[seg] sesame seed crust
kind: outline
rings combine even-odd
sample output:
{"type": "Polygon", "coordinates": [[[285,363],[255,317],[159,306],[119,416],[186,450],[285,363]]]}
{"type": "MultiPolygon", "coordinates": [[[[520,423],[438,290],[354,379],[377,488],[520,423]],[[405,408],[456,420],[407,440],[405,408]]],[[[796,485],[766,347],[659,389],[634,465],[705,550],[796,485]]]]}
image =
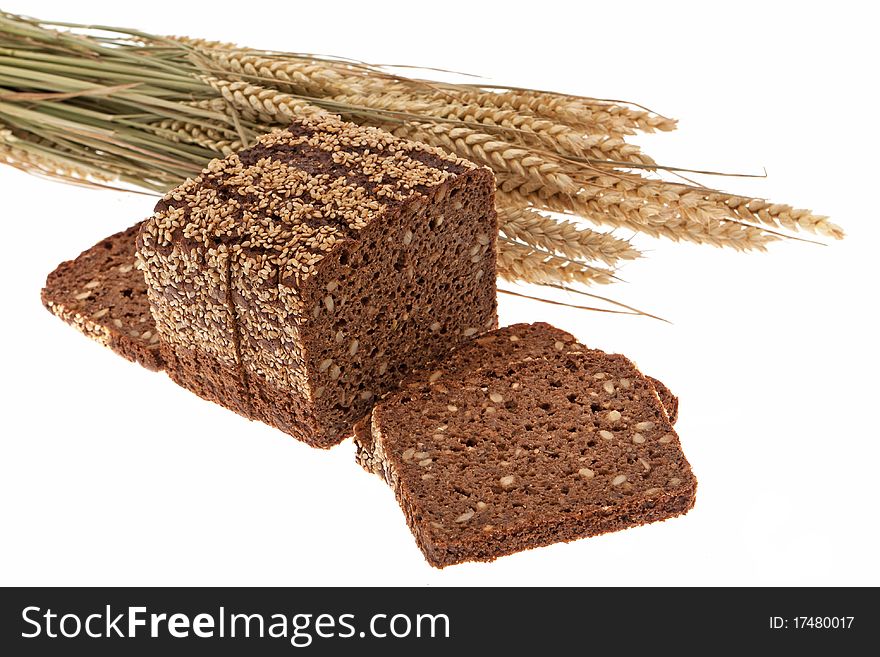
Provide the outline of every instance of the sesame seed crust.
{"type": "Polygon", "coordinates": [[[251,268],[278,267],[283,282],[300,282],[314,272],[317,263],[342,240],[353,237],[379,215],[417,193],[423,193],[477,165],[422,144],[402,140],[380,130],[329,119],[311,119],[293,124],[289,130],[272,132],[260,138],[253,148],[211,162],[202,174],[165,195],[144,228],[143,244],[158,250],[200,247],[211,249],[223,244],[248,255],[251,268]]]}

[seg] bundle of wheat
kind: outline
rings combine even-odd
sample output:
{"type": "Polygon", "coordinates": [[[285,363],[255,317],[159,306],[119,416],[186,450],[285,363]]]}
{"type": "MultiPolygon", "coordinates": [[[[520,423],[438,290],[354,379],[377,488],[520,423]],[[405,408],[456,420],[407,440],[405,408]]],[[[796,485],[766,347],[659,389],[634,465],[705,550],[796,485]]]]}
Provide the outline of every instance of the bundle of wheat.
{"type": "Polygon", "coordinates": [[[380,67],[330,57],[256,50],[200,39],[155,36],[128,29],[38,21],[4,13],[0,15],[0,161],[28,171],[81,184],[111,186],[114,180],[161,192],[198,173],[209,160],[247,146],[258,134],[282,126],[297,115],[328,113],[443,148],[495,170],[500,221],[499,272],[504,279],[557,287],[611,282],[619,262],[641,255],[628,241],[585,225],[621,228],[653,236],[745,250],[764,250],[768,243],[804,231],[839,240],[844,232],[825,217],[764,200],[730,194],[672,177],[685,170],[661,166],[627,139],[636,133],[674,130],[675,121],[629,103],[534,90],[441,82],[395,75],[380,67]]]}

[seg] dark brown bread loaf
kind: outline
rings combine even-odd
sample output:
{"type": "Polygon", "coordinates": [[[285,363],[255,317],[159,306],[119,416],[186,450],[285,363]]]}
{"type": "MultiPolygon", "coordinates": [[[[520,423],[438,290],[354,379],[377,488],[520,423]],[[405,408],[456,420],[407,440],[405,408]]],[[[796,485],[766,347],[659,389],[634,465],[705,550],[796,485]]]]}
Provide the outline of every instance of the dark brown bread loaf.
{"type": "Polygon", "coordinates": [[[645,376],[651,384],[652,383],[663,405],[671,424],[676,424],[678,417],[679,403],[679,399],[662,381],[650,376],[645,376]]]}
{"type": "MultiPolygon", "coordinates": [[[[442,361],[433,364],[425,369],[414,372],[400,385],[403,390],[420,388],[426,383],[438,383],[450,378],[454,379],[466,371],[474,371],[487,365],[501,365],[528,357],[537,358],[549,358],[566,357],[567,352],[586,348],[579,344],[574,336],[567,332],[542,322],[516,324],[494,330],[458,347],[442,361]]],[[[381,475],[381,461],[375,458],[372,436],[370,429],[370,416],[365,416],[354,425],[353,435],[358,463],[367,470],[381,475]]],[[[661,399],[676,399],[665,385],[655,379],[648,377],[661,399]]],[[[670,422],[674,425],[674,419],[670,417],[670,422]]]]}
{"type": "Polygon", "coordinates": [[[430,564],[440,567],[471,560],[484,561],[525,549],[618,530],[683,514],[694,505],[696,482],[677,437],[651,385],[627,358],[587,349],[558,358],[529,359],[461,372],[455,377],[392,394],[373,410],[372,421],[375,455],[397,497],[418,544],[430,564]]]}
{"type": "Polygon", "coordinates": [[[367,413],[374,399],[393,388],[406,373],[444,355],[453,345],[496,326],[494,182],[490,171],[421,144],[401,140],[374,129],[327,119],[308,119],[261,138],[255,147],[212,163],[201,175],[166,195],[141,230],[138,249],[167,372],[178,384],[251,418],[261,420],[314,445],[327,447],[351,435],[352,423],[367,413]]]}
{"type": "Polygon", "coordinates": [[[70,261],[63,262],[49,275],[41,294],[42,302],[50,311],[88,336],[128,359],[152,370],[160,370],[162,366],[157,334],[149,309],[144,278],[135,265],[135,241],[140,224],[108,237],[70,261]]]}

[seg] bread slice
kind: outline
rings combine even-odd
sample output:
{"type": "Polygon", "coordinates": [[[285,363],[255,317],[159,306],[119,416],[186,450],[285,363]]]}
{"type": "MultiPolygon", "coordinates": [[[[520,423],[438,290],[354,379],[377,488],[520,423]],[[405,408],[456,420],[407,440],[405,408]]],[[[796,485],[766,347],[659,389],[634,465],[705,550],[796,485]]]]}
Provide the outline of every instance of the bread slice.
{"type": "MultiPolygon", "coordinates": [[[[568,351],[584,349],[570,333],[543,322],[515,324],[492,331],[459,346],[444,360],[425,369],[414,372],[401,385],[402,389],[418,389],[427,382],[432,383],[455,378],[463,372],[476,370],[488,363],[501,364],[527,358],[551,358],[564,357],[568,351]]],[[[354,424],[353,433],[357,462],[368,471],[381,475],[381,462],[374,454],[369,414],[354,424]]],[[[659,380],[648,377],[668,414],[666,403],[677,403],[677,398],[659,380]]],[[[674,424],[675,419],[670,415],[670,423],[674,424]]]]}
{"type": "Polygon", "coordinates": [[[180,385],[252,419],[261,420],[315,446],[328,447],[351,435],[352,423],[367,413],[377,397],[394,388],[406,373],[444,355],[455,345],[496,326],[495,249],[497,230],[492,172],[442,151],[371,128],[330,119],[299,118],[287,129],[262,136],[252,148],[211,163],[201,174],[168,193],[140,230],[138,252],[168,374],[180,385]]]}
{"type": "Polygon", "coordinates": [[[661,381],[653,377],[646,375],[646,379],[652,384],[662,404],[671,424],[676,424],[678,418],[679,406],[679,398],[661,381]]]}
{"type": "Polygon", "coordinates": [[[502,362],[411,387],[391,395],[373,409],[372,422],[375,455],[429,564],[440,567],[467,561],[488,561],[517,551],[622,529],[683,514],[694,505],[696,482],[677,437],[650,383],[626,357],[584,349],[553,358],[528,358],[512,363],[502,362]]]}
{"type": "Polygon", "coordinates": [[[106,238],[82,253],[75,259],[61,263],[48,277],[41,295],[42,302],[51,312],[89,337],[108,347],[120,355],[151,370],[160,370],[164,366],[159,350],[159,338],[150,312],[144,278],[135,265],[135,240],[141,225],[137,225],[106,238]]]}

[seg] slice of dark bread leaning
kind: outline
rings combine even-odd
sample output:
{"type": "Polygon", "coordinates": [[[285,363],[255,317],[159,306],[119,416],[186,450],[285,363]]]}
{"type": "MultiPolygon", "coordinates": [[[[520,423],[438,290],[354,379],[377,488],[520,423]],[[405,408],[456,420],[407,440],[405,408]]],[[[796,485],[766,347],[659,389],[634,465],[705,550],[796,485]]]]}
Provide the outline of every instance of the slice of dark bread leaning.
{"type": "Polygon", "coordinates": [[[151,370],[160,370],[164,366],[159,351],[159,340],[149,308],[144,277],[135,265],[135,241],[141,225],[137,224],[128,229],[110,236],[85,251],[73,260],[63,262],[49,275],[41,295],[42,302],[51,312],[89,337],[108,347],[120,355],[151,370]]]}
{"type": "Polygon", "coordinates": [[[487,561],[522,550],[618,530],[665,519],[687,512],[695,503],[696,481],[675,433],[652,385],[626,357],[586,349],[551,358],[531,358],[462,370],[433,382],[426,381],[392,394],[375,407],[372,415],[373,457],[393,490],[418,544],[430,564],[438,568],[466,561],[487,561]]]}
{"type": "MultiPolygon", "coordinates": [[[[473,340],[458,347],[445,360],[425,369],[414,372],[400,385],[403,390],[420,388],[427,382],[436,384],[457,376],[463,372],[475,370],[489,363],[501,364],[527,358],[552,358],[563,357],[567,352],[585,349],[570,333],[543,322],[515,324],[488,332],[473,340]]],[[[368,471],[381,475],[381,461],[375,457],[369,414],[354,425],[354,438],[357,462],[368,471]]],[[[671,424],[676,422],[677,399],[663,383],[656,379],[647,377],[657,394],[671,424]]]]}

